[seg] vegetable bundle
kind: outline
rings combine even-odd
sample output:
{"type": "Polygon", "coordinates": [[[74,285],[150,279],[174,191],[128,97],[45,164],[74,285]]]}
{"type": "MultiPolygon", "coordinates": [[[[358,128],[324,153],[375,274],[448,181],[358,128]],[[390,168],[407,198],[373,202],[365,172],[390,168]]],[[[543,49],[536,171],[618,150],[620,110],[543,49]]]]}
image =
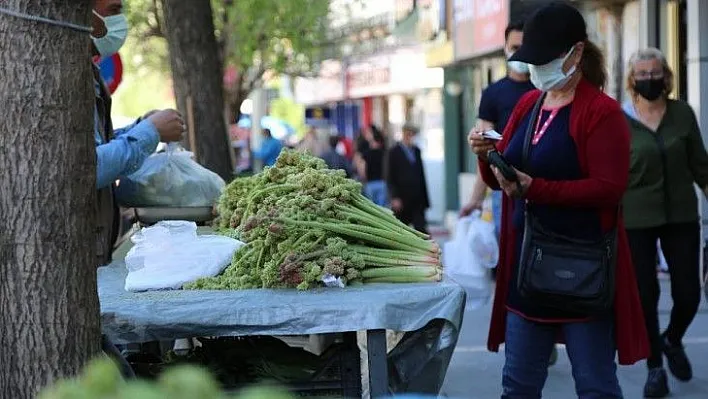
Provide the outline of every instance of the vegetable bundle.
{"type": "Polygon", "coordinates": [[[111,359],[104,358],[94,360],[87,366],[82,375],[72,379],[60,380],[52,386],[46,388],[38,395],[39,399],[192,399],[200,398],[205,399],[295,399],[288,392],[275,387],[259,386],[248,388],[235,395],[228,395],[222,392],[217,382],[206,370],[193,366],[178,366],[165,372],[156,383],[142,380],[123,380],[118,369],[111,359]]]}
{"type": "Polygon", "coordinates": [[[440,250],[438,245],[427,236],[398,221],[391,212],[374,204],[361,195],[361,184],[346,178],[344,171],[329,170],[322,160],[296,151],[283,150],[275,165],[254,176],[237,179],[227,186],[217,206],[219,232],[239,239],[248,244],[236,252],[231,265],[219,276],[199,280],[185,287],[192,289],[296,288],[306,289],[322,285],[324,280],[350,284],[386,282],[392,283],[438,281],[441,277],[440,250]]]}

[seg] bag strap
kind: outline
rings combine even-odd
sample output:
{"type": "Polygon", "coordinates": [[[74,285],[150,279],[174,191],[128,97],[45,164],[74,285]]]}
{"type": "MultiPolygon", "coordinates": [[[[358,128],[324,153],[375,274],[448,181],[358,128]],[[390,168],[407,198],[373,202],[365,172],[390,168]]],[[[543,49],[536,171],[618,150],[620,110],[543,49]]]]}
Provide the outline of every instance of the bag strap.
{"type": "Polygon", "coordinates": [[[522,156],[522,171],[528,174],[529,166],[528,164],[530,152],[532,139],[534,134],[534,128],[536,120],[539,116],[540,110],[546,96],[546,92],[543,92],[539,98],[536,102],[531,112],[529,122],[526,131],[524,141],[523,151],[522,156]]]}

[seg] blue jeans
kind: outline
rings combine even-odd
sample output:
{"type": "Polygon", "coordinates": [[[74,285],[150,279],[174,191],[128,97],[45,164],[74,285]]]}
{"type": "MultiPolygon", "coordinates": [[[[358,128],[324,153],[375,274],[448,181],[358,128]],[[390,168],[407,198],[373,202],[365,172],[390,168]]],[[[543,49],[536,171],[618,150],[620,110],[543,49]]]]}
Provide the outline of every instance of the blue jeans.
{"type": "Polygon", "coordinates": [[[505,362],[502,382],[503,390],[502,399],[536,399],[542,397],[542,392],[548,373],[548,360],[558,334],[562,332],[565,339],[567,353],[571,363],[576,392],[579,399],[619,399],[623,398],[616,374],[617,367],[615,361],[616,346],[614,336],[614,323],[606,318],[577,323],[555,324],[537,323],[526,319],[512,312],[508,312],[507,318],[505,352],[505,362]]]}
{"type": "Polygon", "coordinates": [[[381,180],[377,180],[375,181],[371,181],[366,183],[364,187],[364,192],[366,197],[376,204],[385,208],[388,204],[388,196],[387,187],[385,181],[381,180]]]}

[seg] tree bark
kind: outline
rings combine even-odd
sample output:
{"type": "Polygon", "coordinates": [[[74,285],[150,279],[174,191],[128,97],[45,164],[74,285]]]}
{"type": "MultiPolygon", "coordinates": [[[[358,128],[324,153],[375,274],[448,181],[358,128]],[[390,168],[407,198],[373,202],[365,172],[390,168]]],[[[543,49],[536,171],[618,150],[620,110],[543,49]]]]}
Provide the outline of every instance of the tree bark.
{"type": "MultiPolygon", "coordinates": [[[[34,398],[38,390],[55,379],[76,374],[85,363],[100,352],[100,326],[95,263],[96,255],[96,159],[93,125],[93,91],[90,67],[89,34],[78,31],[0,14],[0,345],[0,398],[34,398]]],[[[90,26],[90,0],[5,0],[2,6],[15,11],[90,26]]]]}
{"type": "Polygon", "coordinates": [[[183,114],[187,115],[186,105],[188,96],[192,98],[197,144],[197,157],[202,164],[228,181],[234,176],[230,158],[230,144],[227,138],[227,128],[224,115],[223,71],[220,61],[218,44],[215,36],[213,16],[210,0],[162,0],[164,16],[164,25],[170,56],[176,101],[179,109],[183,114]]]}

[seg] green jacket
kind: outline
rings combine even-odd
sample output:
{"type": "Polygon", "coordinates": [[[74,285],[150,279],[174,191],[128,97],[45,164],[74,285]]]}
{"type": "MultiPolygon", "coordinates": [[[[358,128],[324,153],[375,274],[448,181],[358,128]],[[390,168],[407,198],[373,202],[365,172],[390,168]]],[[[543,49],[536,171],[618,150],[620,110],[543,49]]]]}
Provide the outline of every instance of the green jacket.
{"type": "Polygon", "coordinates": [[[682,101],[669,100],[666,112],[656,132],[639,122],[632,104],[625,104],[624,108],[631,130],[631,151],[629,180],[623,203],[625,227],[629,229],[648,228],[673,223],[698,222],[698,206],[694,183],[703,189],[708,186],[708,154],[705,149],[696,117],[690,105],[682,101]]]}

